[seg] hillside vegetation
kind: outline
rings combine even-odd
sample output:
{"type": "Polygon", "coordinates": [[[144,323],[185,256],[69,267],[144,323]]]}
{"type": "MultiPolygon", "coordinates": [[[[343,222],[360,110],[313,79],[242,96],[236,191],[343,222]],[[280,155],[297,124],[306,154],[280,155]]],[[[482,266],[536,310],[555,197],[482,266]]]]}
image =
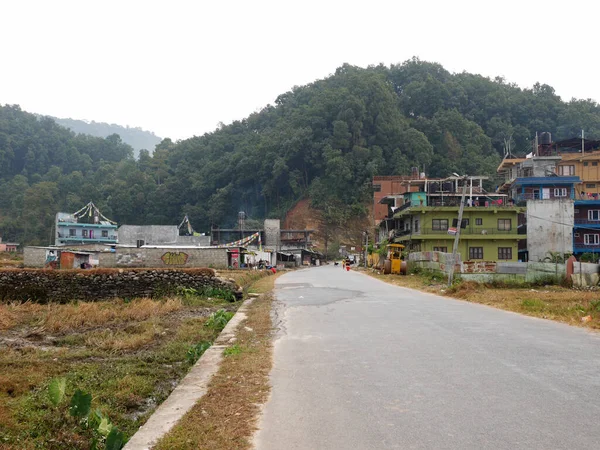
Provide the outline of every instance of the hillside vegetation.
{"type": "Polygon", "coordinates": [[[281,217],[299,199],[309,197],[313,206],[321,211],[324,223],[336,227],[351,216],[365,215],[370,193],[370,180],[373,175],[407,174],[415,166],[433,176],[445,176],[453,172],[493,176],[507,139],[516,152],[527,152],[536,131],[551,131],[555,139],[574,137],[584,128],[588,138],[600,138],[600,105],[590,100],[562,101],[550,86],[537,84],[525,90],[500,78],[492,79],[466,73],[451,74],[439,65],[414,59],[398,65],[363,68],[344,65],[328,78],[287,91],[259,112],[210,133],[175,143],[163,139],[152,156],[143,150],[136,162],[131,148],[114,135],[104,139],[72,134],[49,119],[38,119],[14,106],[0,107],[0,232],[6,239],[30,243],[48,243],[52,217],[57,210],[73,211],[92,199],[106,215],[124,224],[176,224],[186,212],[197,230],[207,230],[211,224],[233,225],[238,211],[245,211],[250,218],[281,217]]]}
{"type": "Polygon", "coordinates": [[[129,145],[133,148],[135,157],[139,157],[139,152],[144,149],[149,151],[152,154],[156,145],[160,143],[162,139],[152,132],[144,130],[138,127],[125,127],[118,125],[92,121],[90,122],[68,118],[53,118],[57,123],[69,129],[78,134],[87,134],[93,136],[105,138],[111,135],[115,134],[119,135],[123,142],[129,145]]]}

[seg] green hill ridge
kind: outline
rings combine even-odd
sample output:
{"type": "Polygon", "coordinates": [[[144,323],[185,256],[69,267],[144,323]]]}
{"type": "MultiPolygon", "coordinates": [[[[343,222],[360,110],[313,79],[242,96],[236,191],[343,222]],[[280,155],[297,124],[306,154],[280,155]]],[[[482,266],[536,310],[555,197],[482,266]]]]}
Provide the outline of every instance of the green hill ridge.
{"type": "Polygon", "coordinates": [[[0,236],[25,243],[49,243],[53,214],[59,210],[74,211],[91,199],[110,218],[126,224],[176,224],[186,212],[197,230],[206,232],[212,224],[234,225],[238,211],[245,211],[250,218],[282,217],[297,200],[309,197],[313,206],[323,212],[326,220],[342,223],[347,217],[365,215],[372,175],[408,174],[413,166],[431,176],[445,176],[453,172],[493,176],[504,153],[505,142],[510,141],[514,153],[528,153],[536,132],[549,131],[556,140],[578,136],[582,127],[589,139],[600,138],[600,106],[592,100],[562,101],[551,87],[540,83],[526,90],[499,78],[491,79],[468,73],[449,73],[441,65],[413,59],[401,64],[360,68],[345,64],[329,77],[288,91],[260,111],[209,133],[175,143],[165,138],[152,154],[143,150],[135,160],[132,148],[115,135],[103,138],[75,134],[47,118],[39,118],[14,106],[0,106],[0,236]]]}

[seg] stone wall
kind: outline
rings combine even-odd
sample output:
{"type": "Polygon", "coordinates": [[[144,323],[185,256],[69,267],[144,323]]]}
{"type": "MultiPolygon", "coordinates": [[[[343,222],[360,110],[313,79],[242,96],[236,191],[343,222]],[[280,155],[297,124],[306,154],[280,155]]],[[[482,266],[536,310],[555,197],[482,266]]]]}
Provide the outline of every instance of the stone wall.
{"type": "Polygon", "coordinates": [[[242,289],[231,280],[218,277],[213,269],[141,270],[126,269],[66,270],[9,269],[0,271],[0,301],[23,300],[30,300],[41,303],[52,302],[68,302],[74,300],[94,301],[113,298],[157,297],[176,292],[178,287],[200,289],[212,287],[230,291],[239,299],[242,295],[242,289]]]}

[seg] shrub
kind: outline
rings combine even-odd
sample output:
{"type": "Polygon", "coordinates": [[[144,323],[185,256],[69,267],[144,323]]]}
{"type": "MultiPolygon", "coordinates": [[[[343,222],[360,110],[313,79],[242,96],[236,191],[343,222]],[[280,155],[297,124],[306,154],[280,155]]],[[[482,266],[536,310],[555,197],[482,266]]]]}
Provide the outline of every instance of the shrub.
{"type": "Polygon", "coordinates": [[[196,363],[196,362],[208,348],[212,345],[211,342],[203,341],[191,347],[187,350],[186,357],[187,361],[192,365],[196,363]]]}
{"type": "Polygon", "coordinates": [[[213,313],[205,323],[205,326],[219,332],[224,329],[230,319],[233,317],[234,313],[230,312],[221,309],[214,313],[213,313]]]}

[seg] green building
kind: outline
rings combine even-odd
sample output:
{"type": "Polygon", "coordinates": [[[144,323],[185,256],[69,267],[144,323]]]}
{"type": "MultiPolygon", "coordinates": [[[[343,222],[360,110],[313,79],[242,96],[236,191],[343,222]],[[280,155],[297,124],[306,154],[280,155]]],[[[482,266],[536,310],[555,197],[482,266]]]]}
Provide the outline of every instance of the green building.
{"type": "MultiPolygon", "coordinates": [[[[524,211],[523,207],[507,206],[490,201],[482,202],[485,206],[465,206],[458,250],[463,261],[475,260],[490,261],[518,261],[518,241],[526,238],[526,234],[518,234],[518,213],[524,211]]],[[[408,202],[393,215],[394,223],[393,242],[404,244],[411,251],[429,251],[452,252],[455,235],[452,228],[457,226],[459,206],[430,206],[412,201],[408,202]]]]}

